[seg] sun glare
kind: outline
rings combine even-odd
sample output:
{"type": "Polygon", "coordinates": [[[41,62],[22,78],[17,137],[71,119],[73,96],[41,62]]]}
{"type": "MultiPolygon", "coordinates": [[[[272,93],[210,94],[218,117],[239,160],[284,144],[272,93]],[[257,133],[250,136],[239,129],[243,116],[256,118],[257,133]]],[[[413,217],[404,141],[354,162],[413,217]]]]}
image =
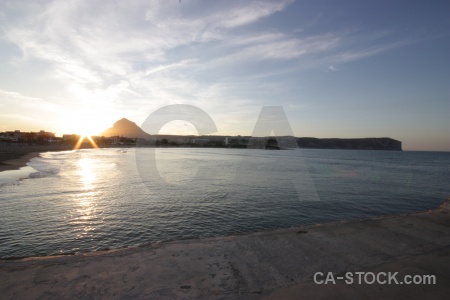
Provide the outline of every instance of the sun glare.
{"type": "Polygon", "coordinates": [[[102,131],[106,129],[108,127],[99,125],[100,122],[96,122],[94,121],[90,122],[86,122],[86,120],[84,120],[77,123],[77,124],[72,127],[74,127],[73,129],[75,133],[84,136],[94,136],[99,135],[102,131]]]}
{"type": "Polygon", "coordinates": [[[95,142],[91,136],[87,135],[81,135],[74,148],[74,150],[75,150],[79,149],[84,141],[87,140],[94,148],[98,148],[98,146],[95,142]]]}
{"type": "Polygon", "coordinates": [[[98,113],[93,110],[89,110],[91,111],[74,112],[69,116],[66,117],[62,122],[63,126],[61,126],[62,130],[62,134],[75,134],[80,136],[74,148],[77,149],[84,148],[84,145],[89,144],[94,148],[98,148],[98,146],[94,140],[94,136],[100,136],[103,131],[110,127],[111,122],[108,114],[98,113]]]}
{"type": "Polygon", "coordinates": [[[60,121],[61,125],[60,127],[64,134],[76,134],[84,136],[96,136],[101,135],[101,133],[112,125],[113,121],[108,113],[95,110],[74,110],[68,115],[62,116],[60,121]]]}

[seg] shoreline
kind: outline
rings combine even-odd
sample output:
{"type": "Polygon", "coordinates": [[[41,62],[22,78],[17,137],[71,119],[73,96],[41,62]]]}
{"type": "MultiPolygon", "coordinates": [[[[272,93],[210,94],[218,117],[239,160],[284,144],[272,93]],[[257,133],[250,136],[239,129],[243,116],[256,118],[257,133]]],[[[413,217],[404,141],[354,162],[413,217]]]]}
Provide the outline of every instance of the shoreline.
{"type": "Polygon", "coordinates": [[[25,145],[27,146],[19,145],[0,145],[0,172],[6,171],[17,170],[23,167],[27,166],[27,164],[32,158],[37,157],[43,152],[56,151],[65,151],[72,150],[73,146],[65,145],[25,145]]]}
{"type": "Polygon", "coordinates": [[[18,170],[23,167],[27,166],[28,162],[30,162],[32,158],[37,157],[39,157],[41,152],[31,152],[27,153],[16,153],[10,154],[0,153],[0,172],[6,171],[17,170],[18,170]],[[3,158],[8,157],[8,160],[3,158]]]}
{"type": "MultiPolygon", "coordinates": [[[[17,170],[23,167],[27,166],[27,164],[32,158],[37,157],[42,153],[46,152],[50,152],[69,151],[74,150],[73,145],[53,145],[49,146],[45,145],[31,145],[33,146],[15,147],[10,147],[0,146],[0,172],[6,171],[17,170]]],[[[78,149],[93,149],[93,147],[84,145],[78,149]]],[[[122,145],[119,147],[107,147],[105,148],[129,148],[123,145],[122,145]]],[[[105,147],[98,147],[101,149],[105,147]]]]}
{"type": "Polygon", "coordinates": [[[388,215],[365,219],[327,223],[241,235],[187,240],[179,240],[121,249],[80,253],[73,255],[31,257],[19,259],[0,260],[0,293],[8,298],[71,298],[75,297],[107,299],[114,298],[203,299],[276,299],[315,298],[344,297],[376,299],[381,297],[390,299],[407,296],[416,299],[425,297],[444,298],[450,291],[450,269],[450,197],[437,208],[429,211],[397,215],[388,215]],[[342,274],[358,271],[377,272],[399,272],[404,275],[431,274],[437,277],[437,285],[399,285],[359,284],[345,285],[343,281],[336,284],[318,285],[311,281],[315,272],[342,274]]]}

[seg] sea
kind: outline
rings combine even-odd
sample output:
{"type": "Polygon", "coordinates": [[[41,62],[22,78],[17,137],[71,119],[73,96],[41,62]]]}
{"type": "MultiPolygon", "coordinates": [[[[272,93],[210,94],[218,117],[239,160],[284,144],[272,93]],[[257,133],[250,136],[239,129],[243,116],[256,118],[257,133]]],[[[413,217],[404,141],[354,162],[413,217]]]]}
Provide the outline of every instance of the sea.
{"type": "Polygon", "coordinates": [[[400,214],[434,209],[450,196],[450,152],[379,151],[298,149],[294,150],[221,149],[213,148],[107,148],[42,153],[21,170],[0,172],[0,258],[70,254],[81,252],[132,247],[173,240],[225,236],[343,220],[351,220],[390,214],[400,214]]]}

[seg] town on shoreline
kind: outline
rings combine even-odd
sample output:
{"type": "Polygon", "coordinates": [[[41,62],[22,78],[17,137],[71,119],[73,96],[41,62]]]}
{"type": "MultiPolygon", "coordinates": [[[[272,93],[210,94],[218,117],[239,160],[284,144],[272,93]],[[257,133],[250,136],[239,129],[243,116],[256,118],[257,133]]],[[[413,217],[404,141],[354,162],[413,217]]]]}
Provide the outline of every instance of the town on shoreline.
{"type": "Polygon", "coordinates": [[[63,150],[68,150],[76,148],[109,147],[131,147],[135,146],[154,147],[199,147],[222,148],[243,148],[266,149],[287,149],[281,145],[291,144],[293,148],[324,149],[343,149],[366,150],[394,150],[401,151],[402,147],[401,142],[387,137],[377,138],[349,138],[345,139],[337,138],[325,138],[278,136],[255,137],[249,136],[221,136],[217,135],[197,136],[191,135],[187,136],[183,135],[149,135],[141,138],[137,133],[135,137],[128,135],[98,136],[86,137],[76,134],[65,134],[58,138],[54,133],[42,130],[38,132],[23,132],[19,130],[12,131],[0,132],[0,151],[10,152],[12,150],[20,151],[20,149],[33,148],[53,148],[63,150]],[[297,144],[292,145],[293,138],[297,144]]]}

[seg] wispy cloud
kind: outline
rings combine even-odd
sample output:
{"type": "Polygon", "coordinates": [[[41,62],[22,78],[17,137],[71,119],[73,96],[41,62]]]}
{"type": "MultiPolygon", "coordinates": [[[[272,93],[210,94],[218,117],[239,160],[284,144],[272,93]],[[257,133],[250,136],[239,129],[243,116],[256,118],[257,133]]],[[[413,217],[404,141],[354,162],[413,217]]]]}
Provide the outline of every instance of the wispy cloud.
{"type": "Polygon", "coordinates": [[[328,70],[331,71],[337,71],[338,69],[333,65],[332,65],[328,67],[328,70]]]}
{"type": "Polygon", "coordinates": [[[62,107],[64,103],[59,102],[55,103],[50,100],[45,100],[40,98],[27,96],[20,93],[2,90],[0,90],[0,117],[2,121],[0,128],[2,130],[12,130],[12,128],[8,128],[8,124],[12,122],[21,125],[13,128],[18,129],[23,129],[30,128],[30,125],[35,126],[34,130],[36,130],[36,126],[39,128],[44,129],[44,127],[49,130],[56,127],[52,119],[66,112],[66,108],[62,107]],[[50,124],[54,126],[46,126],[50,124]]]}
{"type": "Polygon", "coordinates": [[[213,15],[207,19],[211,24],[216,24],[217,28],[233,28],[249,24],[255,22],[264,17],[269,16],[277,12],[284,10],[287,5],[291,4],[293,0],[287,1],[254,1],[245,3],[243,6],[236,6],[232,7],[228,10],[219,12],[213,15]]]}
{"type": "Polygon", "coordinates": [[[8,108],[6,107],[13,105],[22,109],[21,111],[32,110],[36,113],[38,111],[46,111],[59,112],[63,111],[59,105],[54,105],[53,103],[40,98],[23,95],[17,92],[6,91],[4,90],[0,90],[0,98],[1,102],[0,107],[2,107],[4,112],[8,108]]]}
{"type": "MultiPolygon", "coordinates": [[[[209,2],[183,0],[182,3],[175,1],[142,1],[120,2],[90,1],[49,1],[39,4],[29,3],[25,6],[11,2],[4,8],[11,13],[0,13],[2,39],[19,47],[22,54],[21,63],[36,62],[47,64],[44,75],[65,87],[64,93],[71,101],[100,112],[123,113],[141,120],[152,110],[169,103],[187,103],[200,106],[221,115],[231,111],[240,111],[248,117],[252,115],[250,107],[260,106],[276,90],[257,80],[265,77],[273,77],[310,68],[327,69],[336,72],[340,64],[378,54],[401,44],[384,41],[389,32],[380,33],[368,44],[368,33],[360,34],[357,30],[345,31],[331,30],[326,33],[312,33],[305,28],[285,30],[276,26],[260,29],[253,25],[286,10],[294,1],[243,1],[209,2]],[[253,67],[259,67],[258,73],[250,74],[253,67]],[[274,63],[281,63],[276,69],[270,67],[274,63]],[[232,68],[232,76],[223,75],[232,68]]],[[[13,95],[3,92],[0,97],[44,104],[39,107],[50,110],[63,108],[57,104],[61,100],[27,100],[18,94],[13,95]]],[[[313,18],[314,22],[325,17],[320,14],[313,18]]],[[[277,84],[276,89],[282,90],[283,86],[277,84]]]]}
{"type": "Polygon", "coordinates": [[[297,38],[283,34],[265,34],[254,36],[250,38],[243,36],[235,38],[239,41],[243,40],[247,42],[240,42],[228,43],[224,46],[234,46],[230,54],[214,59],[205,66],[208,68],[217,67],[221,65],[239,64],[245,62],[252,62],[276,60],[290,60],[305,56],[312,56],[328,52],[336,48],[340,45],[342,38],[331,34],[301,38],[297,38]]]}
{"type": "MultiPolygon", "coordinates": [[[[65,80],[71,91],[83,90],[80,86],[89,89],[106,89],[120,81],[132,79],[135,85],[146,81],[145,77],[154,72],[177,72],[188,67],[206,68],[216,68],[224,65],[239,64],[254,61],[288,60],[306,56],[329,55],[331,51],[339,50],[345,38],[336,34],[330,34],[299,37],[281,32],[263,32],[241,33],[235,29],[258,21],[285,9],[293,1],[254,1],[250,2],[230,1],[226,7],[214,6],[215,10],[205,9],[205,14],[188,12],[189,5],[196,7],[204,6],[203,2],[194,1],[185,3],[136,1],[131,4],[83,1],[69,2],[54,1],[48,3],[45,9],[33,12],[13,24],[9,24],[4,31],[6,39],[22,48],[25,59],[36,59],[50,62],[52,76],[59,80],[65,80]],[[189,51],[186,47],[194,47],[197,51],[189,51]]],[[[335,54],[335,60],[343,62],[378,53],[379,49],[369,49],[356,53],[346,52],[335,54]]],[[[131,85],[128,90],[138,93],[139,87],[131,85]]]]}

